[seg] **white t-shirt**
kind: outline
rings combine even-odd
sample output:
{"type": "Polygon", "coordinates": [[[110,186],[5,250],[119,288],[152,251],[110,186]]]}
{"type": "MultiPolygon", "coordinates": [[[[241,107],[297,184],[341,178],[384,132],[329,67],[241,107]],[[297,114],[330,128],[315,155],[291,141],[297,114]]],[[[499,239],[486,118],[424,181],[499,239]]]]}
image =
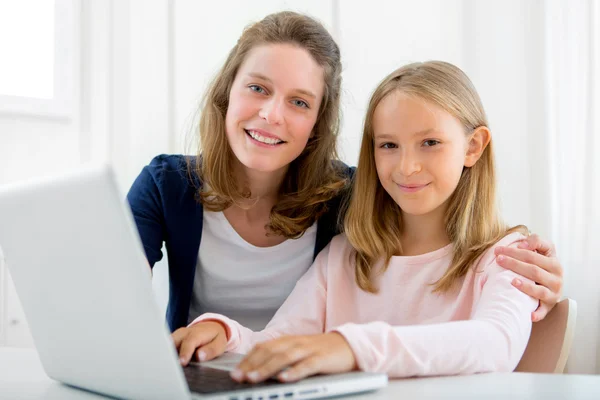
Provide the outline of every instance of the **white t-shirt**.
{"type": "Polygon", "coordinates": [[[188,321],[190,322],[202,313],[211,312],[225,315],[254,330],[262,330],[293,289],[297,281],[308,269],[312,263],[316,237],[316,223],[307,230],[303,236],[297,239],[289,239],[278,245],[270,247],[257,247],[245,241],[233,228],[222,212],[211,212],[205,210],[203,214],[203,226],[199,256],[195,277],[188,321]]]}

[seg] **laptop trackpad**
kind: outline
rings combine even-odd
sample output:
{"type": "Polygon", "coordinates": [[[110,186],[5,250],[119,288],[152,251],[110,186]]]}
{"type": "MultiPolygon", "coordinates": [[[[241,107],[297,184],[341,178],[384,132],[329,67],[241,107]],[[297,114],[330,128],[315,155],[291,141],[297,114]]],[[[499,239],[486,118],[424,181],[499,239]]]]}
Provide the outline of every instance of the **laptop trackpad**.
{"type": "Polygon", "coordinates": [[[244,354],[234,353],[224,353],[218,358],[200,363],[196,364],[204,367],[208,367],[223,370],[229,371],[233,371],[239,363],[244,357],[244,354]]]}

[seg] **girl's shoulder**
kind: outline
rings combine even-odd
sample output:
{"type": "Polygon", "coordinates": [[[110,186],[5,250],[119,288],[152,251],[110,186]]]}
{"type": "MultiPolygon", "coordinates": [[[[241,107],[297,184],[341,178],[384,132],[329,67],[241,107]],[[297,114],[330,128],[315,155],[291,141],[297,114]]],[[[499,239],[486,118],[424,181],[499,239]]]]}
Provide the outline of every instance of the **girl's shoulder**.
{"type": "Polygon", "coordinates": [[[499,247],[517,247],[520,242],[527,238],[521,233],[517,232],[513,232],[508,234],[487,249],[482,255],[477,262],[477,270],[480,271],[484,270],[488,270],[493,267],[498,267],[496,262],[496,258],[495,249],[499,247]]]}
{"type": "Polygon", "coordinates": [[[317,257],[323,265],[331,266],[344,265],[351,261],[351,257],[354,249],[344,233],[342,233],[333,237],[332,239],[319,254],[317,257]]]}
{"type": "Polygon", "coordinates": [[[352,252],[353,248],[347,237],[345,233],[341,233],[335,236],[334,236],[331,242],[331,246],[334,251],[337,252],[347,253],[352,252]]]}

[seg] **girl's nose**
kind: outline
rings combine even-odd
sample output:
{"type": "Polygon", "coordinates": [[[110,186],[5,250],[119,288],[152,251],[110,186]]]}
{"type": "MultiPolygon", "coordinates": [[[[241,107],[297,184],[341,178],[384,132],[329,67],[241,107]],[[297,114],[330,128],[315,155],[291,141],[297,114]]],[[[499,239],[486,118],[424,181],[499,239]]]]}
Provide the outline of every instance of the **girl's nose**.
{"type": "Polygon", "coordinates": [[[419,159],[414,155],[408,152],[404,152],[400,157],[396,169],[397,172],[404,176],[409,176],[420,171],[421,169],[421,163],[419,159]]]}

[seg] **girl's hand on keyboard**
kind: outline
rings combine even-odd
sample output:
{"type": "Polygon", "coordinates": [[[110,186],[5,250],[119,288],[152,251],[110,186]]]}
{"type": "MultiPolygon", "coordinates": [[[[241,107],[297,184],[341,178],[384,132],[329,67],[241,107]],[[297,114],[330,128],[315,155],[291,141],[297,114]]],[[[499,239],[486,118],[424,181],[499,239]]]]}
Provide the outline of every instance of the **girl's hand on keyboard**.
{"type": "Polygon", "coordinates": [[[199,361],[205,361],[210,360],[223,354],[226,348],[227,340],[227,335],[225,327],[221,323],[214,321],[203,321],[195,324],[189,327],[181,328],[177,330],[171,335],[180,357],[181,366],[185,366],[191,361],[192,357],[199,361]]]}
{"type": "Polygon", "coordinates": [[[331,333],[303,336],[288,336],[258,344],[252,349],[231,374],[232,378],[239,382],[260,382],[273,377],[285,382],[299,380],[308,376],[320,373],[339,373],[358,369],[354,354],[348,343],[342,335],[336,332],[331,333]]]}

